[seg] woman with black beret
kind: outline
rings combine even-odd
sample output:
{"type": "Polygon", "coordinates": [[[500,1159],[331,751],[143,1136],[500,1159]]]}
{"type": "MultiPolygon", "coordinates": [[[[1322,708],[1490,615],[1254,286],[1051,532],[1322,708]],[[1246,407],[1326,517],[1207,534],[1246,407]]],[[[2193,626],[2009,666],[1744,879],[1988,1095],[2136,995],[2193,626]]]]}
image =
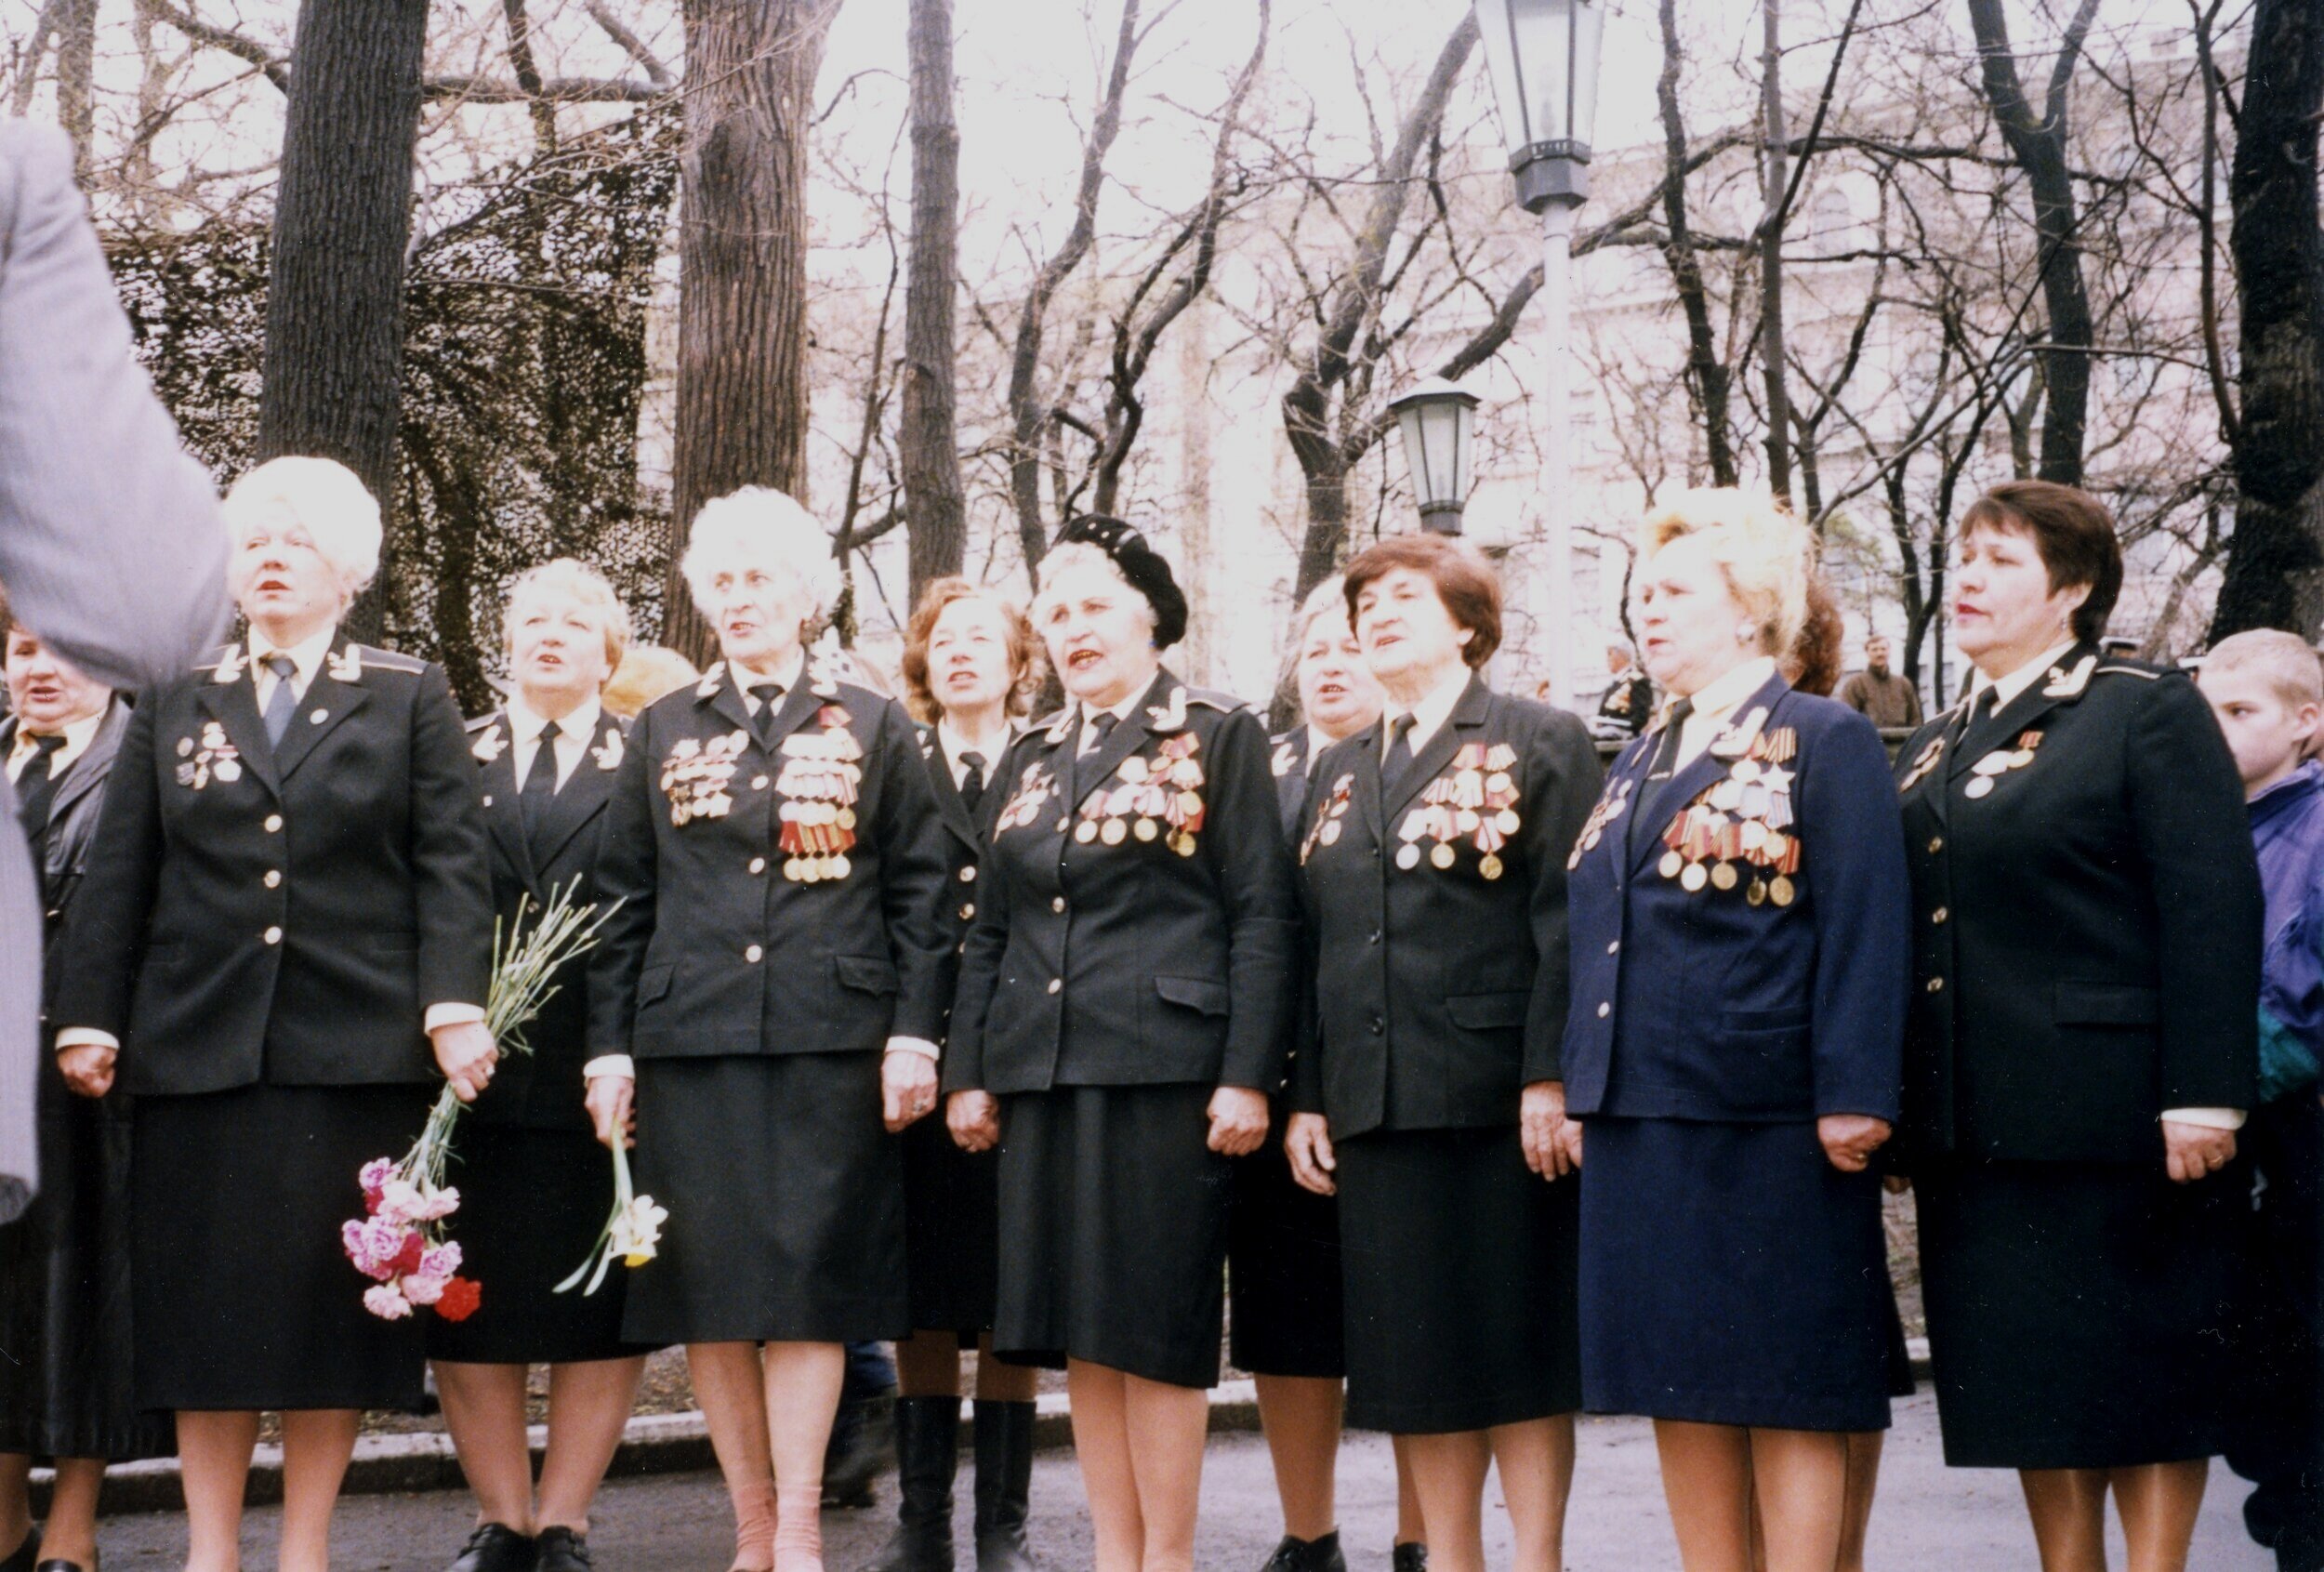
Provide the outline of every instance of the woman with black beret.
{"type": "Polygon", "coordinates": [[[1072,702],[1017,742],[996,781],[1004,799],[981,871],[946,1062],[950,1126],[965,1148],[999,1148],[1000,1283],[993,1345],[1001,1353],[1066,1363],[1077,1455],[1089,1495],[1100,1572],[1168,1572],[1191,1566],[1208,1407],[1204,1390],[1218,1380],[1230,1164],[1265,1139],[1293,996],[1296,901],[1261,723],[1231,698],[1189,688],[1158,662],[1184,632],[1186,606],[1168,565],[1136,530],[1114,519],[1084,518],[1067,526],[1045,561],[1034,620],[1072,702]]]}

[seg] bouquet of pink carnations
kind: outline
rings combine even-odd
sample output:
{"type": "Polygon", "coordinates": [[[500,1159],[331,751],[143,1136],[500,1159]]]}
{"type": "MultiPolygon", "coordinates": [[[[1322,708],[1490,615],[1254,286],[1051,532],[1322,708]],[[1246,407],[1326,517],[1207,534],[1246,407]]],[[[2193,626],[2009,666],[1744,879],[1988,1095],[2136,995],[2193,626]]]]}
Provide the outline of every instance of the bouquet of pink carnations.
{"type": "MultiPolygon", "coordinates": [[[[366,1310],[384,1319],[403,1318],[424,1307],[456,1323],[473,1314],[481,1301],[481,1285],[458,1275],[462,1248],[445,1236],[444,1221],[459,1209],[459,1192],[445,1182],[456,1122],[466,1107],[448,1084],[440,1094],[418,1141],[400,1161],[381,1157],[365,1164],[359,1174],[367,1215],[342,1224],[342,1248],[356,1268],[374,1282],[363,1296],[366,1310]]],[[[495,923],[493,970],[485,1005],[485,1024],[502,1052],[530,1052],[522,1034],[558,988],[553,978],[567,961],[589,949],[611,909],[574,905],[578,878],[555,892],[527,930],[530,898],[522,898],[506,932],[495,923]]]]}

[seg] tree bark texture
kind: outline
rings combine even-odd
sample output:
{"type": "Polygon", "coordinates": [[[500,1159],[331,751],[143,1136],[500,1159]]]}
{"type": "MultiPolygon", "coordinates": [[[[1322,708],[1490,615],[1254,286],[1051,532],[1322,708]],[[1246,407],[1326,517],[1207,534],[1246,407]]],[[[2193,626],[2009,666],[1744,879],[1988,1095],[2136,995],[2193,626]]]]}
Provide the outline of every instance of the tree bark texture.
{"type": "Polygon", "coordinates": [[[1688,336],[1687,385],[1705,435],[1710,484],[1735,486],[1738,478],[1731,434],[1730,373],[1723,359],[1710,316],[1708,293],[1688,213],[1684,178],[1689,157],[1687,132],[1679,93],[1683,53],[1674,0],[1661,0],[1658,7],[1663,51],[1662,68],[1657,80],[1657,101],[1665,142],[1665,178],[1661,191],[1666,236],[1662,250],[1684,314],[1688,336]]]}
{"type": "Polygon", "coordinates": [[[2241,295],[2238,353],[2241,412],[2234,458],[2238,485],[2237,516],[2211,637],[2265,626],[2290,629],[2314,641],[2324,619],[2318,579],[2324,569],[2324,239],[2318,231],[2318,114],[2324,108],[2324,12],[2311,0],[2260,0],[2255,10],[2239,131],[2228,178],[2233,215],[2229,244],[2241,295]]]}
{"type": "Polygon", "coordinates": [[[813,86],[838,0],[687,0],[680,245],[680,309],[670,561],[664,641],[700,664],[714,656],[715,638],[690,599],[677,568],[692,520],[703,503],[745,485],[764,484],[805,500],[807,163],[813,86]]]}
{"type": "Polygon", "coordinates": [[[1762,157],[1765,210],[1760,236],[1762,284],[1762,358],[1765,390],[1769,487],[1778,500],[1789,502],[1791,490],[1791,416],[1786,377],[1785,290],[1782,250],[1785,230],[1784,200],[1789,180],[1787,136],[1781,82],[1781,0],[1762,0],[1763,33],[1763,108],[1764,144],[1762,157]]]}
{"type": "MultiPolygon", "coordinates": [[[[391,518],[398,491],[397,431],[402,376],[406,262],[428,0],[300,0],[273,228],[257,457],[300,455],[333,458],[353,469],[391,518]]],[[[376,639],[383,629],[385,597],[377,588],[363,596],[347,620],[357,636],[376,639]]]]}
{"type": "Polygon", "coordinates": [[[905,303],[905,349],[899,435],[900,464],[906,521],[910,603],[916,606],[931,580],[963,572],[966,553],[965,504],[956,434],[957,386],[955,328],[957,273],[959,137],[954,115],[952,0],[912,0],[907,26],[912,151],[912,227],[905,303]]]}
{"type": "Polygon", "coordinates": [[[66,0],[58,23],[57,84],[59,124],[73,142],[76,176],[86,183],[88,175],[93,132],[93,75],[97,0],[66,0]]]}
{"type": "Polygon", "coordinates": [[[2010,40],[2002,0],[1966,0],[1979,51],[1984,90],[2014,160],[2027,178],[2034,213],[2040,286],[2047,316],[2046,345],[2039,353],[2047,391],[2037,477],[2071,485],[2081,485],[2094,328],[2083,272],[2076,199],[2068,165],[2067,106],[2071,78],[2096,12],[2097,0],[2082,0],[2065,32],[2049,78],[2046,100],[2038,116],[2027,95],[2010,40]]]}

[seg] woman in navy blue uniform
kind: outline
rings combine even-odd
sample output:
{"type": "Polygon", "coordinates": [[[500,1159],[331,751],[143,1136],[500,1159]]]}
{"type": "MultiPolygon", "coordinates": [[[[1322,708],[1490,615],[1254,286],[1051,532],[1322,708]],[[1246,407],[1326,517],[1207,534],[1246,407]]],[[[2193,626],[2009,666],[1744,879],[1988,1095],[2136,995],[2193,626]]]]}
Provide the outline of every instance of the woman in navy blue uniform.
{"type": "MultiPolygon", "coordinates": [[[[1336,1460],[1341,1435],[1345,1374],[1341,1262],[1337,1201],[1297,1184],[1283,1144],[1272,1140],[1235,1167],[1236,1186],[1229,1243],[1231,1360],[1252,1373],[1285,1522],[1285,1534],[1262,1572],[1340,1572],[1345,1564],[1336,1527],[1336,1460]]],[[[1272,739],[1272,763],[1287,836],[1295,836],[1315,762],[1331,746],[1377,723],[1382,693],[1365,663],[1349,619],[1343,581],[1336,575],[1311,591],[1295,629],[1301,723],[1272,739]]],[[[1397,1438],[1398,1524],[1393,1556],[1395,1572],[1418,1572],[1427,1560],[1403,1441],[1397,1438]]]]}
{"type": "Polygon", "coordinates": [[[1431,1564],[1452,1572],[1482,1572],[1482,1487],[1498,1464],[1522,1568],[1559,1566],[1580,1389],[1575,1320],[1576,1199],[1559,1052],[1567,1006],[1566,859],[1601,782],[1595,751],[1577,717],[1487,688],[1480,672],[1499,643],[1502,601],[1494,573],[1474,549],[1441,535],[1383,539],[1350,563],[1345,592],[1365,660],[1386,692],[1382,721],[1325,751],[1314,768],[1299,839],[1312,965],[1287,1143],[1295,1176],[1309,1190],[1339,1195],[1350,1424],[1406,1437],[1431,1564]]]}
{"type": "MultiPolygon", "coordinates": [[[[905,1240],[913,1333],[896,1343],[896,1448],[900,1496],[897,1529],[872,1565],[872,1572],[950,1572],[954,1563],[952,1493],[958,1460],[961,1350],[979,1349],[973,1414],[976,1556],[979,1572],[1031,1572],[1025,1538],[1037,1382],[1037,1369],[990,1357],[998,1260],[997,1155],[963,1151],[941,1119],[923,1119],[905,1130],[905,1240]]],[[[964,944],[977,910],[977,874],[1001,800],[996,778],[1043,676],[1037,638],[1021,609],[996,590],[950,576],[930,583],[907,627],[901,669],[948,846],[952,877],[945,907],[957,943],[964,944]]]]}
{"type": "Polygon", "coordinates": [[[664,695],[634,721],[608,813],[596,882],[612,909],[589,963],[589,1102],[601,1140],[622,1139],[635,1104],[637,1187],[669,1210],[660,1253],[629,1281],[622,1334],[638,1342],[681,1342],[736,1513],[738,1567],[820,1572],[823,1467],[851,1341],[900,1338],[911,1330],[905,1276],[903,1157],[891,1134],[931,1112],[957,945],[941,918],[951,882],[941,825],[916,733],[902,707],[810,654],[807,625],[826,613],[838,587],[826,533],[794,499],[764,488],[746,488],[705,505],[693,522],[680,572],[719,638],[722,657],[696,684],[664,695]]]}
{"type": "Polygon", "coordinates": [[[282,1410],[285,1491],[278,1565],[289,1572],[326,1572],[331,1513],[363,1408],[418,1408],[425,1365],[420,1324],[368,1314],[337,1232],[361,1209],[360,1167],[409,1148],[442,1076],[469,1101],[491,1080],[497,1050],[482,1023],[491,969],[492,904],[485,827],[462,720],[440,667],[346,639],[339,619],[376,569],[381,532],[377,507],[350,471],[324,458],[281,457],[248,472],[227,496],[231,588],[250,626],[247,638],[139,699],[113,769],[53,1006],[60,1069],[76,1087],[98,1091],[113,1079],[136,1097],[130,1170],[137,1398],[141,1407],[175,1410],[194,1572],[237,1565],[244,1484],[263,1410],[282,1410]]]}
{"type": "Polygon", "coordinates": [[[1672,700],[1662,720],[1618,759],[1576,853],[1571,894],[1575,1000],[1565,1037],[1568,1112],[1583,1125],[1581,1308],[1584,1382],[1591,1410],[1652,1416],[1674,1526],[1688,1572],[1748,1572],[1755,1505],[1771,1572],[1824,1572],[1837,1558],[1844,1513],[1847,1435],[1888,1424],[1888,1295],[1879,1184],[1868,1162],[1897,1117],[1908,957],[1908,885],[1885,752],[1872,725],[1844,706],[1791,689],[1777,670],[1806,619],[1811,537],[1763,495],[1694,492],[1645,520],[1636,576],[1636,616],[1646,670],[1672,700]]]}
{"type": "MultiPolygon", "coordinates": [[[[489,1286],[477,1310],[463,1322],[430,1321],[428,1342],[448,1427],[479,1506],[478,1523],[450,1572],[584,1572],[589,1508],[627,1420],[646,1353],[622,1340],[626,1273],[613,1273],[594,1296],[554,1289],[591,1251],[614,1199],[611,1166],[585,1108],[587,958],[575,958],[558,973],[552,993],[523,1034],[528,1051],[511,1057],[458,1136],[459,1237],[468,1274],[489,1286]],[[525,1415],[530,1364],[549,1365],[548,1442],[536,1497],[525,1415]]],[[[626,747],[627,723],[601,708],[600,692],[629,644],[629,614],[596,570],[563,558],[528,571],[512,585],[505,615],[505,642],[515,689],[507,705],[469,727],[491,841],[495,907],[503,935],[516,933],[521,903],[529,925],[560,892],[583,908],[597,901],[594,874],[609,801],[626,747]]]]}
{"type": "Polygon", "coordinates": [[[1099,1572],[1184,1572],[1192,1564],[1209,1387],[1219,1377],[1230,1160],[1253,1152],[1269,1131],[1268,1090],[1279,1083],[1295,985],[1296,904],[1262,725],[1235,699],[1185,686],[1159,660],[1183,636],[1187,607],[1166,561],[1126,522],[1089,516],[1070,522],[1044,561],[1034,620],[1072,703],[1018,741],[998,778],[1005,798],[982,869],[946,1058],[949,1125],[969,1150],[999,1149],[1000,1276],[993,1346],[1001,1353],[1066,1363],[1076,1452],[1089,1494],[1099,1572]]]}
{"type": "Polygon", "coordinates": [[[2254,1096],[2263,902],[2239,775],[2205,701],[2184,674],[2104,655],[2098,644],[2122,580],[2120,548],[2105,506],[2072,487],[2027,481],[1996,487],[1963,515],[1953,627],[1979,675],[1964,701],[1918,732],[1896,758],[1914,891],[1915,984],[1908,1033],[1902,1154],[1916,1192],[1933,1368],[1948,1463],[2018,1469],[2045,1566],[2102,1567],[2106,1496],[2115,1495],[2134,1569],[2184,1566],[2209,1470],[2238,1411],[2241,1252],[2248,1248],[2250,1176],[2234,1135],[2254,1096]]]}

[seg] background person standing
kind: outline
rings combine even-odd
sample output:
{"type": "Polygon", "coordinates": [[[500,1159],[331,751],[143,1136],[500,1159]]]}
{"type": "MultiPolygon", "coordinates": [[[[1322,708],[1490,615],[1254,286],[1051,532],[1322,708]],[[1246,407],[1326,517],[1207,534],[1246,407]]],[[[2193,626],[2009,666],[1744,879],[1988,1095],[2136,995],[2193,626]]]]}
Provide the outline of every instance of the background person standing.
{"type": "Polygon", "coordinates": [[[1886,635],[1872,634],[1866,642],[1867,668],[1845,680],[1835,697],[1882,729],[1915,727],[1921,723],[1922,708],[1917,690],[1910,680],[1890,670],[1891,644],[1886,635]]]}

